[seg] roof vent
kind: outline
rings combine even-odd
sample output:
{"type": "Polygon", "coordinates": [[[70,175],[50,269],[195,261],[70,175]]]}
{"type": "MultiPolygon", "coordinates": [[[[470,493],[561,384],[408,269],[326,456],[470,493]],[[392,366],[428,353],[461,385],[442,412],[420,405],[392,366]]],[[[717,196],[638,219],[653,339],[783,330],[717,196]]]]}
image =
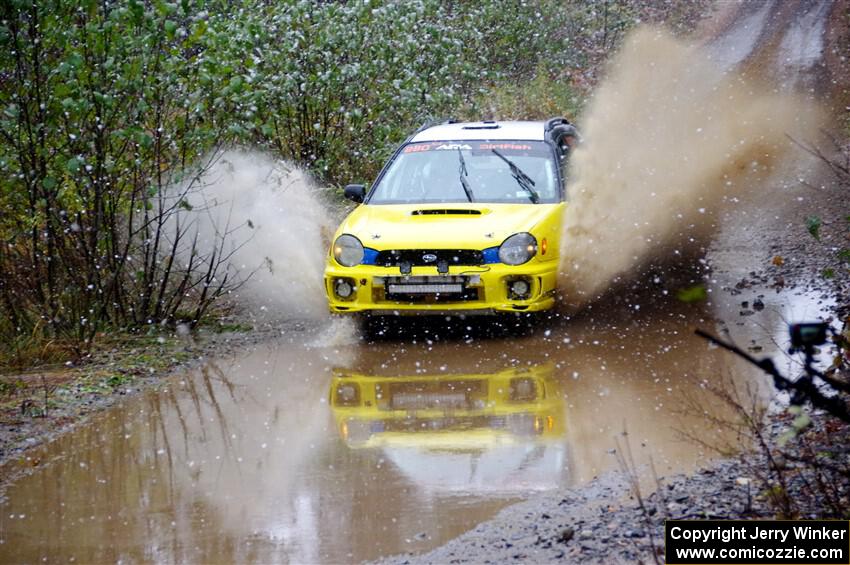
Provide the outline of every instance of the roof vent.
{"type": "Polygon", "coordinates": [[[488,130],[499,129],[501,126],[497,123],[493,121],[485,121],[478,124],[470,124],[466,125],[461,129],[468,130],[488,130]]]}

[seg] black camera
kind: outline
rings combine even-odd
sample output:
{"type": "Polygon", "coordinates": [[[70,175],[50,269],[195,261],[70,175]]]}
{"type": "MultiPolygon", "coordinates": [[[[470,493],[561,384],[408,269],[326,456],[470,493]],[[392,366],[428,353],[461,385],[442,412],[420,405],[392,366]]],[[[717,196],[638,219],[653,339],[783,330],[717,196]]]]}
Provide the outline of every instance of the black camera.
{"type": "Polygon", "coordinates": [[[827,323],[817,322],[815,323],[805,323],[791,324],[789,327],[792,347],[796,349],[809,349],[813,347],[825,344],[827,340],[827,332],[829,327],[827,323]]]}

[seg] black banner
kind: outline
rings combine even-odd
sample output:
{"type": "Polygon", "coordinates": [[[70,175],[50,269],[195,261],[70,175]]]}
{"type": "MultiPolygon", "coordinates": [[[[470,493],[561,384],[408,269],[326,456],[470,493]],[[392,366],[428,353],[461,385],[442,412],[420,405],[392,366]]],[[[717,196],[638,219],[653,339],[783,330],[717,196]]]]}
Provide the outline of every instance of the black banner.
{"type": "Polygon", "coordinates": [[[665,524],[666,562],[671,565],[732,564],[755,564],[850,565],[850,521],[830,520],[811,521],[741,520],[667,520],[665,524]]]}

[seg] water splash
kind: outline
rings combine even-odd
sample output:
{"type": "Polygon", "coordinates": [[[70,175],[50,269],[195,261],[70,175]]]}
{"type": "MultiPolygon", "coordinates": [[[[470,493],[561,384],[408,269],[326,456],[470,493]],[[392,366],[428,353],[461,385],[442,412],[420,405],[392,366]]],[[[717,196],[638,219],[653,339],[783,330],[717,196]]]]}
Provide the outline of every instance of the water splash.
{"type": "Polygon", "coordinates": [[[598,88],[583,121],[584,144],[573,155],[573,196],[566,212],[560,279],[565,304],[579,306],[595,299],[619,281],[639,276],[649,264],[676,262],[704,249],[709,236],[716,229],[721,210],[739,203],[745,195],[771,181],[785,161],[799,154],[788,135],[804,140],[819,124],[817,109],[795,97],[776,93],[717,67],[699,47],[688,45],[661,31],[643,27],[632,34],[612,62],[607,78],[598,88]]]}
{"type": "Polygon", "coordinates": [[[321,332],[313,339],[306,344],[307,348],[330,348],[357,345],[361,343],[361,336],[357,321],[350,317],[335,316],[331,318],[330,323],[324,326],[321,332]]]}
{"type": "Polygon", "coordinates": [[[290,164],[259,153],[242,150],[228,150],[221,154],[200,179],[201,189],[191,194],[189,205],[197,212],[195,219],[202,246],[211,246],[222,233],[229,233],[225,252],[231,253],[228,263],[243,276],[252,273],[245,284],[235,291],[237,302],[249,309],[251,314],[272,319],[297,318],[320,319],[328,316],[323,283],[323,267],[333,223],[332,214],[321,202],[320,191],[307,173],[290,164]]]}

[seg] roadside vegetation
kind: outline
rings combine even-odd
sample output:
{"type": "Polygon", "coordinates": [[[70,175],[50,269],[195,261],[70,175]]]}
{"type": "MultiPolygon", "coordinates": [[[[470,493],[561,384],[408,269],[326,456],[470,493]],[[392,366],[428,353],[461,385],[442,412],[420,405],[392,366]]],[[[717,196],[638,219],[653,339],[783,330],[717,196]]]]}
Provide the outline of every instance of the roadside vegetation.
{"type": "MultiPolygon", "coordinates": [[[[836,330],[831,330],[825,344],[810,350],[826,360],[827,367],[822,370],[813,369],[806,360],[789,382],[774,378],[777,389],[788,391],[787,408],[777,416],[771,416],[767,409],[726,390],[718,394],[740,417],[739,430],[747,445],[753,445],[759,455],[754,462],[744,458],[760,488],[760,493],[780,518],[827,518],[850,519],[850,378],[850,303],[847,292],[850,275],[850,250],[846,245],[850,238],[850,215],[830,219],[831,242],[844,242],[844,246],[827,246],[828,263],[819,274],[828,283],[834,284],[838,298],[836,330]]],[[[850,194],[850,150],[847,144],[850,134],[847,130],[843,139],[828,135],[821,147],[813,146],[805,148],[826,166],[843,193],[850,194]]],[[[827,247],[820,236],[824,221],[818,214],[806,218],[806,228],[819,245],[827,247]]],[[[791,352],[805,355],[805,350],[799,349],[791,352]]]]}
{"type": "MultiPolygon", "coordinates": [[[[720,379],[720,383],[706,385],[721,404],[728,407],[730,416],[713,418],[711,422],[716,427],[734,429],[737,440],[733,445],[713,445],[691,435],[691,440],[729,457],[739,457],[742,469],[749,475],[741,480],[760,502],[761,509],[754,510],[750,501],[743,514],[763,515],[766,511],[781,519],[850,518],[850,450],[847,446],[850,439],[850,341],[846,332],[834,332],[826,343],[819,347],[801,348],[790,351],[806,358],[803,366],[793,365],[800,374],[787,375],[778,370],[770,360],[748,359],[773,377],[773,386],[785,395],[778,404],[767,404],[755,383],[749,383],[743,388],[737,387],[729,380],[720,379]],[[818,353],[831,360],[826,370],[819,370],[811,364],[818,353]]],[[[738,348],[737,353],[745,357],[749,355],[738,348]]]]}
{"type": "MultiPolygon", "coordinates": [[[[721,429],[734,430],[736,441],[731,444],[716,444],[687,433],[687,438],[722,456],[738,460],[736,486],[746,488],[748,503],[730,518],[765,517],[784,519],[850,519],[850,353],[850,248],[850,208],[837,206],[827,210],[814,210],[801,221],[811,240],[804,242],[804,248],[823,259],[812,262],[811,281],[837,296],[833,318],[828,318],[824,342],[811,347],[799,346],[788,350],[789,368],[781,372],[769,358],[761,359],[730,344],[725,345],[772,377],[772,387],[766,395],[754,381],[738,387],[728,378],[705,384],[719,402],[729,409],[728,416],[710,418],[710,424],[721,429]]],[[[845,126],[844,131],[822,132],[821,138],[812,142],[794,141],[830,173],[838,194],[850,194],[850,130],[845,126]]],[[[776,275],[783,272],[784,258],[775,256],[771,270],[776,275]]],[[[705,412],[698,403],[692,403],[688,409],[705,412]]],[[[812,320],[786,320],[790,324],[812,320]]]]}

